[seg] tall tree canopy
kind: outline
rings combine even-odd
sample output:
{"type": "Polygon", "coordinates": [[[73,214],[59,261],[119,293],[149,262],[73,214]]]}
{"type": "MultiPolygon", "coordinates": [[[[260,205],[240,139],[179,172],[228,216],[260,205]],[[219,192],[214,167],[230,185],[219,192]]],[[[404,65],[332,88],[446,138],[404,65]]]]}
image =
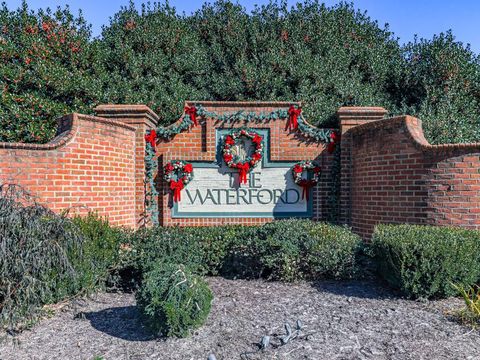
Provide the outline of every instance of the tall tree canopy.
{"type": "Polygon", "coordinates": [[[145,103],[160,115],[161,124],[166,125],[177,119],[182,110],[184,100],[302,100],[306,118],[317,126],[335,127],[335,110],[344,105],[383,106],[393,114],[407,113],[422,118],[427,137],[432,143],[478,141],[480,137],[480,69],[479,58],[449,33],[439,35],[430,40],[417,40],[402,46],[390,31],[347,3],[327,7],[317,1],[309,0],[290,8],[285,2],[272,2],[249,13],[241,6],[225,0],[206,5],[191,15],[180,15],[167,4],[143,5],[140,11],[132,4],[115,14],[98,39],[92,39],[89,26],[81,15],[74,17],[68,9],[32,12],[25,5],[11,12],[4,3],[0,9],[0,87],[3,91],[0,106],[0,141],[46,142],[55,134],[55,118],[73,111],[91,113],[94,106],[100,103],[145,103]]]}

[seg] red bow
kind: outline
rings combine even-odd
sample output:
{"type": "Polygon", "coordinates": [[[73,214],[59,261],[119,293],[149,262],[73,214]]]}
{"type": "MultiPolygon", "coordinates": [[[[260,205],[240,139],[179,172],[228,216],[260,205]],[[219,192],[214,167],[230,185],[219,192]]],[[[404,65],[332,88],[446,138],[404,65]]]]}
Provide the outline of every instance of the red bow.
{"type": "Polygon", "coordinates": [[[244,183],[245,185],[247,182],[247,174],[250,169],[250,167],[249,163],[244,163],[242,164],[237,164],[237,168],[239,169],[239,176],[240,184],[244,183]]]}
{"type": "Polygon", "coordinates": [[[336,131],[333,131],[330,135],[330,137],[332,141],[328,145],[327,151],[330,153],[333,153],[336,147],[336,145],[339,141],[340,143],[341,135],[341,134],[336,131]]]}
{"type": "Polygon", "coordinates": [[[296,109],[293,105],[291,105],[288,111],[289,117],[286,128],[287,129],[291,130],[292,129],[297,129],[298,127],[298,117],[301,113],[302,112],[301,108],[296,109]]]}
{"type": "Polygon", "coordinates": [[[155,130],[151,130],[148,135],[145,135],[145,140],[146,142],[151,144],[152,148],[155,149],[156,141],[156,132],[155,130]]]}
{"type": "Polygon", "coordinates": [[[256,161],[258,161],[262,158],[261,154],[255,152],[252,156],[252,159],[256,161]]]}
{"type": "Polygon", "coordinates": [[[185,113],[185,114],[189,115],[190,118],[196,127],[198,125],[196,117],[197,113],[197,110],[195,106],[190,106],[192,107],[187,106],[186,105],[184,109],[185,113]]]}
{"type": "Polygon", "coordinates": [[[173,201],[176,202],[180,201],[181,199],[181,191],[184,187],[183,179],[179,179],[178,181],[171,180],[170,183],[170,188],[173,192],[173,201]]]}
{"type": "Polygon", "coordinates": [[[298,185],[302,187],[303,191],[302,192],[302,201],[305,197],[307,202],[309,201],[309,197],[310,189],[311,188],[316,184],[314,181],[305,179],[303,179],[299,181],[298,185]]]}

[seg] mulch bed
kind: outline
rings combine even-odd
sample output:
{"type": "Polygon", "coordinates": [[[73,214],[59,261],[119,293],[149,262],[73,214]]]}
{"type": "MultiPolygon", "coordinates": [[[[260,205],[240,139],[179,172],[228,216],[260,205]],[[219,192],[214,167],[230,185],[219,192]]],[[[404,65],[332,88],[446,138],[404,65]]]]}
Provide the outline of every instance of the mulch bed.
{"type": "Polygon", "coordinates": [[[215,296],[208,322],[186,339],[154,339],[140,323],[133,294],[101,293],[90,299],[75,302],[57,312],[53,317],[43,320],[33,328],[7,340],[0,344],[0,359],[94,359],[97,355],[107,359],[206,359],[212,352],[218,359],[241,359],[241,353],[249,352],[244,359],[480,359],[480,332],[458,324],[444,313],[463,305],[459,299],[430,302],[418,302],[401,299],[384,287],[369,281],[303,283],[291,284],[259,281],[229,280],[217,277],[208,279],[215,296]],[[284,325],[287,321],[294,329],[297,319],[303,323],[303,328],[298,337],[281,347],[279,337],[285,333],[284,325]],[[264,351],[253,353],[258,349],[256,345],[264,335],[271,335],[271,345],[264,351]]]}

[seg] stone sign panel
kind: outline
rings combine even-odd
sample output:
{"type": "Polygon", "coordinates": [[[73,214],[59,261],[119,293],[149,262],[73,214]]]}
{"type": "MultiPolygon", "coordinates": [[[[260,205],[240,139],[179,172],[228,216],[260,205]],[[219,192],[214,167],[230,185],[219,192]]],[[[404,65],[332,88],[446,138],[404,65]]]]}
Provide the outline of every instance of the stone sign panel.
{"type": "MultiPolygon", "coordinates": [[[[240,184],[238,172],[226,166],[218,150],[217,151],[217,163],[194,163],[195,172],[194,177],[183,191],[181,201],[173,204],[172,213],[172,218],[213,217],[269,217],[273,218],[282,217],[311,217],[311,204],[302,195],[302,188],[294,183],[292,172],[293,162],[271,162],[268,156],[269,136],[268,131],[259,130],[263,135],[266,148],[265,155],[260,164],[248,173],[247,184],[240,184]]],[[[239,157],[248,155],[251,144],[247,142],[244,145],[234,149],[239,157]]],[[[218,130],[217,137],[217,149],[219,142],[226,130],[218,130]]]]}

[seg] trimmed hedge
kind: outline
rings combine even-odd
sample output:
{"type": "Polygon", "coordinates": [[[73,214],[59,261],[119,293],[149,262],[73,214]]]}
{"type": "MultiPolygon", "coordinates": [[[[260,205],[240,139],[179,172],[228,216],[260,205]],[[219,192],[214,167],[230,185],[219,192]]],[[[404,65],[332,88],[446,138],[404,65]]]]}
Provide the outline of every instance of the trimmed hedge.
{"type": "Polygon", "coordinates": [[[228,276],[252,278],[262,277],[270,280],[293,281],[304,279],[334,278],[338,279],[352,278],[356,272],[356,256],[362,245],[361,239],[346,228],[329,224],[315,222],[308,220],[282,220],[266,224],[262,226],[245,228],[245,230],[234,239],[229,247],[228,255],[221,271],[222,275],[228,276]]]}
{"type": "Polygon", "coordinates": [[[281,220],[260,226],[243,227],[239,226],[197,227],[159,227],[139,231],[134,236],[134,243],[139,251],[138,263],[143,272],[148,272],[159,262],[184,264],[199,274],[219,275],[241,278],[265,278],[271,280],[293,281],[302,279],[335,278],[352,278],[356,271],[356,256],[362,244],[361,238],[344,227],[304,220],[281,220]]]}
{"type": "Polygon", "coordinates": [[[197,328],[203,324],[209,314],[213,297],[212,293],[205,281],[198,275],[194,274],[192,270],[183,265],[164,262],[158,262],[153,269],[144,275],[142,285],[136,294],[137,306],[144,317],[148,326],[154,333],[159,335],[183,337],[187,336],[191,330],[197,328]]]}
{"type": "Polygon", "coordinates": [[[480,232],[475,230],[468,230],[457,228],[410,225],[378,225],[372,237],[371,250],[377,263],[379,274],[392,286],[401,290],[409,298],[435,298],[452,296],[458,294],[451,283],[463,286],[469,286],[478,282],[480,278],[480,232]]]}

